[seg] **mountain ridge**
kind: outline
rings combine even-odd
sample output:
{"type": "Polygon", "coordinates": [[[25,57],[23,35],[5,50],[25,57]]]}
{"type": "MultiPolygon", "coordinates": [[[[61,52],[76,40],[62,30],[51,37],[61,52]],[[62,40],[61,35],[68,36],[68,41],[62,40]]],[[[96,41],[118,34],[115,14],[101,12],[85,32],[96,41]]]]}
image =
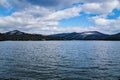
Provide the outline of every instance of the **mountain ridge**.
{"type": "Polygon", "coordinates": [[[111,35],[102,33],[97,31],[87,31],[79,33],[75,32],[69,33],[63,33],[57,34],[47,35],[37,34],[33,34],[22,32],[18,30],[12,30],[14,31],[10,31],[5,33],[0,33],[0,39],[1,41],[4,40],[2,41],[7,40],[15,40],[13,41],[19,40],[17,41],[21,40],[25,41],[30,40],[120,40],[120,33],[111,35]]]}
{"type": "Polygon", "coordinates": [[[25,33],[18,30],[12,30],[14,31],[10,31],[3,34],[10,35],[18,35],[25,34],[25,33]]]}
{"type": "Polygon", "coordinates": [[[50,36],[55,36],[64,37],[64,39],[71,40],[75,40],[73,39],[78,40],[99,40],[104,39],[108,36],[110,36],[108,34],[104,34],[97,31],[85,31],[87,32],[76,33],[78,32],[66,33],[58,34],[52,35],[50,36]]]}

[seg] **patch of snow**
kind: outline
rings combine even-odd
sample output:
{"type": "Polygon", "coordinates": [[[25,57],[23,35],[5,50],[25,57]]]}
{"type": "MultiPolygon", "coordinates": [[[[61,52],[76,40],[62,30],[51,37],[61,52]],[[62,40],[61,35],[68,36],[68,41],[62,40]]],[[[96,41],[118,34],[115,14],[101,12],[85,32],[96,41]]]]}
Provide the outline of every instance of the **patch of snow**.
{"type": "Polygon", "coordinates": [[[95,33],[90,32],[84,32],[86,33],[82,33],[82,35],[91,35],[95,33]]]}
{"type": "Polygon", "coordinates": [[[15,34],[20,35],[24,33],[17,30],[15,30],[13,31],[8,32],[9,35],[14,35],[15,34]]]}

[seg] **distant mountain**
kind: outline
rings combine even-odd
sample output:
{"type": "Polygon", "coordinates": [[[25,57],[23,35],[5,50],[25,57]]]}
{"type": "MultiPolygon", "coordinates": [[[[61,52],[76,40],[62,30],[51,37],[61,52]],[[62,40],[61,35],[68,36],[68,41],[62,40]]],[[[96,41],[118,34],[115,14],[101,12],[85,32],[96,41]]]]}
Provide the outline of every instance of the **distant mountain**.
{"type": "Polygon", "coordinates": [[[81,33],[82,39],[91,40],[102,40],[109,36],[109,35],[101,33],[97,31],[86,31],[88,32],[83,32],[81,33]]]}
{"type": "Polygon", "coordinates": [[[3,34],[1,32],[0,34],[0,41],[3,41],[5,39],[3,34]]]}
{"type": "Polygon", "coordinates": [[[18,30],[14,30],[12,31],[7,32],[4,34],[9,35],[19,35],[28,34],[23,32],[22,32],[18,30]]]}
{"type": "Polygon", "coordinates": [[[17,41],[18,40],[19,42],[19,40],[23,41],[34,40],[32,41],[39,40],[120,40],[120,33],[112,35],[105,34],[95,31],[89,31],[78,33],[75,32],[71,33],[63,33],[59,34],[47,35],[35,34],[31,34],[23,32],[16,30],[12,30],[14,31],[5,32],[7,33],[0,33],[0,41],[8,40],[17,41]]]}
{"type": "Polygon", "coordinates": [[[109,36],[110,35],[105,34],[95,31],[86,31],[88,32],[77,33],[75,32],[71,33],[57,34],[51,36],[57,36],[62,37],[66,40],[102,40],[109,36]]]}
{"type": "Polygon", "coordinates": [[[116,34],[110,36],[105,40],[120,40],[120,33],[116,34]]]}
{"type": "Polygon", "coordinates": [[[55,36],[64,37],[70,34],[71,33],[63,33],[59,34],[53,34],[48,36],[55,36]]]}
{"type": "Polygon", "coordinates": [[[12,30],[14,31],[10,31],[2,34],[4,35],[0,36],[1,40],[14,40],[15,41],[20,40],[24,41],[31,40],[59,40],[62,38],[58,37],[51,37],[39,34],[31,34],[22,32],[17,30],[12,30]]]}

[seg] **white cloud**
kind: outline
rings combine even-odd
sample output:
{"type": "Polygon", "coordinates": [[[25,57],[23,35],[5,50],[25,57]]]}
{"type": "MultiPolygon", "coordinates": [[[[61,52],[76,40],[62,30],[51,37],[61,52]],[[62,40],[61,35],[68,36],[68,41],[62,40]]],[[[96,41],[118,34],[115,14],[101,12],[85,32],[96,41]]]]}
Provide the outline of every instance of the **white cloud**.
{"type": "Polygon", "coordinates": [[[109,25],[115,21],[113,20],[111,20],[99,17],[93,17],[93,19],[96,25],[99,25],[104,26],[109,25]]]}
{"type": "Polygon", "coordinates": [[[55,12],[51,14],[47,17],[45,18],[48,20],[56,20],[67,19],[73,17],[79,16],[80,14],[79,13],[81,12],[81,8],[79,7],[73,7],[71,8],[66,9],[59,11],[55,12]]]}
{"type": "Polygon", "coordinates": [[[61,9],[68,7],[70,7],[75,3],[77,3],[81,1],[82,0],[70,0],[72,1],[66,0],[0,0],[0,4],[2,7],[9,8],[15,8],[19,10],[21,10],[27,7],[30,7],[31,5],[40,6],[47,8],[56,10],[61,9]]]}
{"type": "Polygon", "coordinates": [[[27,2],[30,0],[1,0],[0,3],[0,5],[6,8],[14,8],[19,9],[11,15],[3,17],[0,17],[0,31],[6,31],[15,29],[19,29],[23,31],[27,31],[45,33],[50,33],[69,32],[79,32],[91,30],[96,30],[102,32],[114,32],[120,30],[120,18],[109,20],[111,19],[107,19],[107,16],[112,13],[113,10],[116,9],[120,9],[120,1],[118,0],[70,0],[72,1],[68,0],[43,0],[45,1],[38,0],[39,2],[40,3],[27,2]],[[86,13],[92,14],[96,14],[99,16],[93,17],[88,17],[95,23],[94,27],[89,27],[87,28],[79,26],[78,27],[72,26],[74,27],[69,26],[66,28],[58,27],[59,23],[59,20],[72,18],[78,16],[80,16],[80,12],[84,12],[83,11],[86,13]],[[51,2],[50,1],[54,2],[52,4],[48,4],[47,2],[51,2]],[[78,3],[78,4],[78,6],[76,5],[73,6],[74,3],[78,3]],[[79,4],[81,2],[85,3],[83,4],[79,4]],[[41,4],[44,3],[46,4],[41,4]]]}
{"type": "Polygon", "coordinates": [[[97,14],[98,14],[102,15],[111,13],[113,9],[117,8],[118,4],[119,6],[119,1],[117,0],[114,0],[105,2],[104,1],[100,3],[99,2],[87,3],[82,6],[83,10],[88,13],[97,14]]]}
{"type": "Polygon", "coordinates": [[[119,24],[120,26],[120,17],[119,17],[116,19],[108,19],[104,17],[98,16],[95,17],[93,17],[93,20],[97,29],[97,30],[102,31],[105,33],[115,33],[119,32],[120,28],[119,24]]]}
{"type": "Polygon", "coordinates": [[[9,16],[4,17],[0,17],[0,28],[2,28],[5,30],[3,31],[15,29],[19,29],[24,31],[25,30],[34,31],[32,30],[37,31],[46,30],[47,32],[48,28],[51,32],[51,29],[56,29],[56,28],[59,24],[59,20],[64,19],[68,19],[72,17],[79,16],[79,12],[81,11],[80,7],[72,7],[70,8],[57,11],[56,12],[46,8],[38,6],[31,6],[33,7],[25,8],[24,10],[17,12],[16,12],[9,16]]]}
{"type": "Polygon", "coordinates": [[[117,5],[117,9],[119,9],[120,11],[120,0],[119,0],[119,4],[117,5]]]}

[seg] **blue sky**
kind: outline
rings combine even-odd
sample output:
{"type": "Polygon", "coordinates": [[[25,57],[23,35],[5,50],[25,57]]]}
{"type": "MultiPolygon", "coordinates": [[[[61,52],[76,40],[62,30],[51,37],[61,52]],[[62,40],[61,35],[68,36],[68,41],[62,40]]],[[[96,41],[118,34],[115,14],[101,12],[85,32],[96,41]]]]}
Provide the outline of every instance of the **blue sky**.
{"type": "Polygon", "coordinates": [[[63,33],[68,32],[74,32],[93,31],[98,31],[111,34],[118,33],[120,32],[120,0],[98,0],[94,1],[88,0],[0,0],[0,32],[4,32],[12,30],[19,30],[27,32],[45,34],[63,33]]]}

